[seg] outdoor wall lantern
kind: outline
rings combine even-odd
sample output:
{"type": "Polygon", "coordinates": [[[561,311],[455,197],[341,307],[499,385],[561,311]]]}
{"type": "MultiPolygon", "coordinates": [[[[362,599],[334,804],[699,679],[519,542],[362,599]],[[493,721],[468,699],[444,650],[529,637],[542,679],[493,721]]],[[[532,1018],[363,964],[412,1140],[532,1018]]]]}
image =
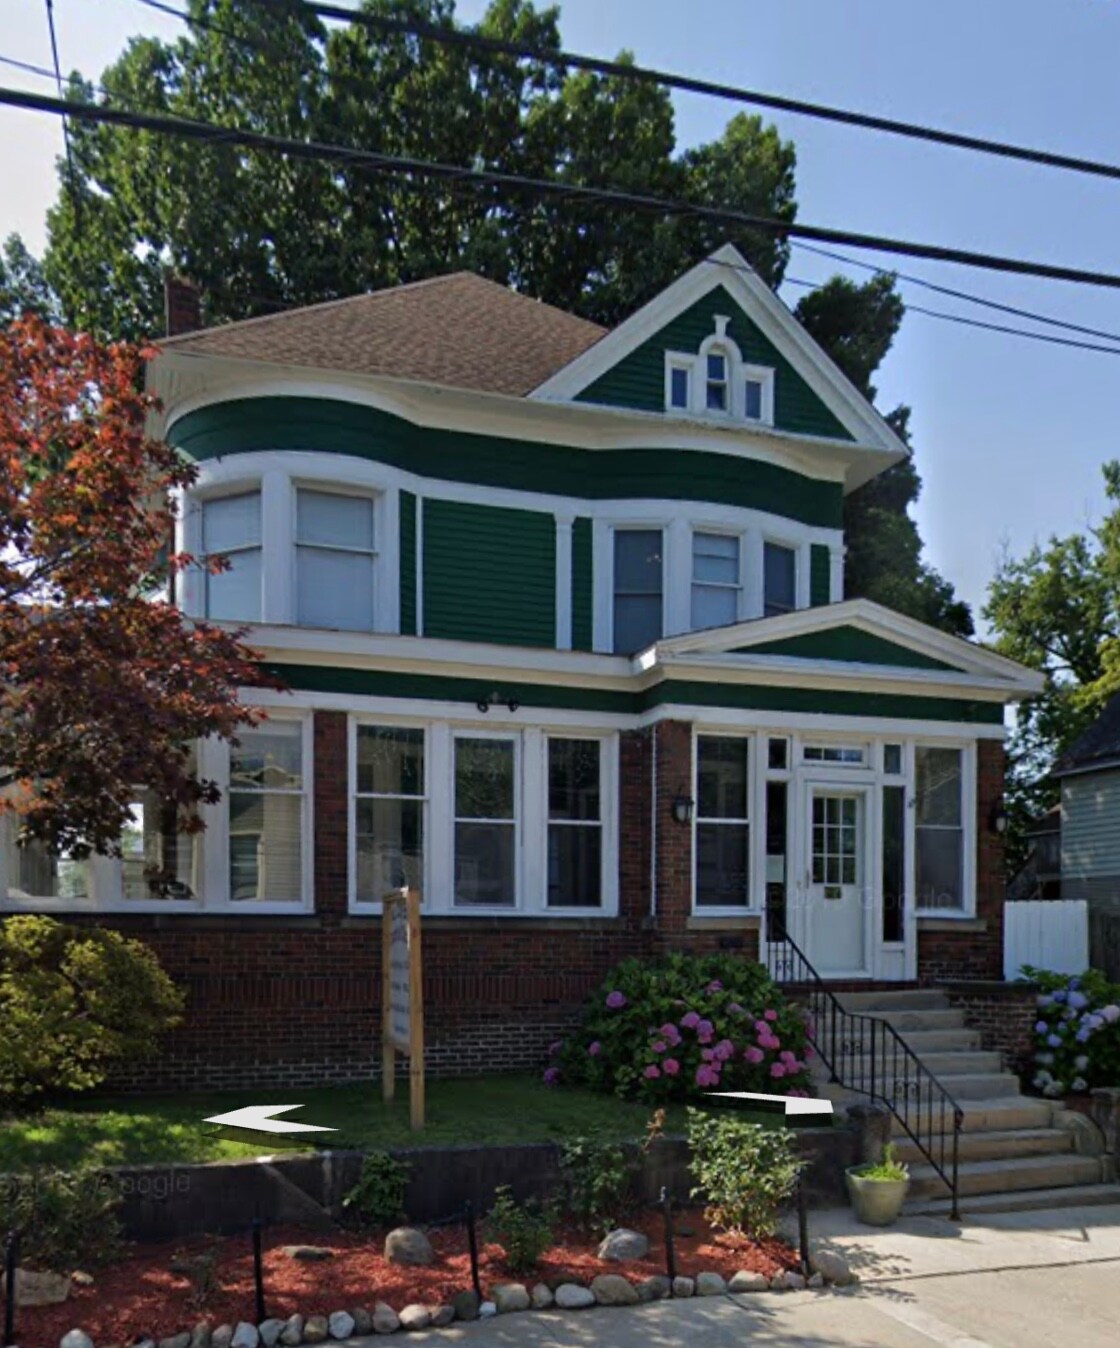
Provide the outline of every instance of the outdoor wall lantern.
{"type": "Polygon", "coordinates": [[[1009,818],[1006,810],[1001,802],[997,802],[992,808],[989,818],[989,826],[992,831],[1001,837],[1006,834],[1009,824],[1009,818]]]}
{"type": "Polygon", "coordinates": [[[520,704],[516,698],[506,697],[495,690],[479,699],[476,705],[480,713],[488,713],[492,706],[505,706],[509,712],[514,713],[519,709],[520,704]]]}
{"type": "Polygon", "coordinates": [[[682,825],[690,824],[693,816],[694,800],[681,788],[677,793],[672,803],[672,814],[675,821],[682,825]]]}

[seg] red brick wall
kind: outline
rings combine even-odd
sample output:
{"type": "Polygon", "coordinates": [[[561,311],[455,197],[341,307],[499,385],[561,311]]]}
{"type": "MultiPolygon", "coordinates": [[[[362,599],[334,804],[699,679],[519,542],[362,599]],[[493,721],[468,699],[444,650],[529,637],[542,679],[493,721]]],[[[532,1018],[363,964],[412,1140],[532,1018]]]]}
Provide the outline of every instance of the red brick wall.
{"type": "Polygon", "coordinates": [[[1023,1074],[1030,1065],[1034,1047],[1033,1028],[1039,1014],[1036,1002],[1037,990],[1033,985],[1000,982],[995,984],[971,983],[948,983],[943,986],[952,1006],[963,1011],[966,1025],[980,1032],[982,1048],[999,1052],[1007,1069],[1023,1074]]]}
{"type": "Polygon", "coordinates": [[[977,904],[976,917],[985,923],[984,931],[972,930],[967,924],[960,930],[923,930],[919,932],[918,969],[920,982],[929,984],[945,979],[1003,979],[1003,909],[1005,894],[1002,839],[990,827],[991,812],[1004,796],[1005,753],[1001,742],[980,739],[977,752],[977,845],[976,868],[977,904]]]}

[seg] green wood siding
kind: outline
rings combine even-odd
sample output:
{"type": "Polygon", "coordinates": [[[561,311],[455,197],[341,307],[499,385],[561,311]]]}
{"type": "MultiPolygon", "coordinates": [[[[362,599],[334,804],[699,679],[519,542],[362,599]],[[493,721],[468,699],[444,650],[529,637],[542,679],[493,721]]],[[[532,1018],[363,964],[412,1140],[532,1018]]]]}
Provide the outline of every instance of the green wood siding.
{"type": "Polygon", "coordinates": [[[482,693],[494,690],[502,696],[515,698],[523,707],[575,709],[633,715],[668,703],[722,707],[859,716],[867,718],[870,730],[877,718],[904,718],[983,725],[1002,725],[1003,711],[1001,704],[949,698],[809,690],[668,680],[641,692],[540,685],[510,679],[498,681],[480,677],[465,679],[411,673],[282,664],[266,665],[291,688],[348,695],[431,699],[435,701],[459,701],[473,705],[482,693]]]}
{"type": "Polygon", "coordinates": [[[694,355],[715,330],[715,315],[729,315],[728,335],[734,340],[746,362],[775,369],[774,406],[775,425],[784,431],[849,440],[854,438],[764,334],[745,314],[724,286],[719,286],[595,381],[578,398],[583,401],[650,411],[665,411],[665,352],[672,351],[694,355]]]}
{"type": "Polygon", "coordinates": [[[233,454],[277,450],[314,450],[338,453],[396,466],[424,477],[594,500],[646,498],[710,502],[752,508],[813,525],[841,528],[843,485],[811,478],[776,465],[708,452],[641,449],[594,451],[505,438],[422,428],[386,412],[345,401],[291,397],[233,399],[188,414],[175,422],[168,434],[169,442],[197,461],[233,454]]]}
{"type": "Polygon", "coordinates": [[[741,648],[743,654],[775,654],[807,659],[852,662],[945,671],[959,668],[851,626],[841,626],[827,630],[741,648]]]}
{"type": "Polygon", "coordinates": [[[831,557],[830,550],[826,545],[812,544],[810,551],[810,605],[815,606],[827,605],[831,600],[831,557]]]}
{"type": "Polygon", "coordinates": [[[531,646],[555,647],[556,523],[553,514],[429,499],[423,502],[423,618],[424,636],[531,646]]]}
{"type": "Polygon", "coordinates": [[[593,581],[592,538],[591,519],[578,517],[574,522],[572,534],[572,645],[574,649],[588,651],[592,649],[593,581]]]}
{"type": "Polygon", "coordinates": [[[416,558],[416,498],[413,493],[401,491],[400,496],[400,519],[399,528],[400,550],[400,632],[405,635],[417,635],[416,599],[417,595],[416,558]]]}

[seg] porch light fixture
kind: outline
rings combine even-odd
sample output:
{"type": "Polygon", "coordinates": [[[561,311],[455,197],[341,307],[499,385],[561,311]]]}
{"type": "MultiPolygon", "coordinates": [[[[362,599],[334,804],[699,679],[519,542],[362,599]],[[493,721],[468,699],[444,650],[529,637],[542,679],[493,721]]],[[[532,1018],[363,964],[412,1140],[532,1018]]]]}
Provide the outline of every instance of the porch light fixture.
{"type": "Polygon", "coordinates": [[[672,802],[672,814],[675,821],[682,825],[690,824],[693,816],[694,800],[681,788],[677,793],[672,802]]]}
{"type": "Polygon", "coordinates": [[[1000,836],[1006,835],[1009,824],[1009,818],[1007,812],[1002,803],[997,801],[992,807],[989,817],[989,827],[991,831],[1000,836]]]}
{"type": "Polygon", "coordinates": [[[519,701],[512,697],[506,697],[494,690],[478,700],[476,707],[482,713],[488,713],[492,706],[505,706],[510,713],[515,713],[520,707],[519,701]]]}

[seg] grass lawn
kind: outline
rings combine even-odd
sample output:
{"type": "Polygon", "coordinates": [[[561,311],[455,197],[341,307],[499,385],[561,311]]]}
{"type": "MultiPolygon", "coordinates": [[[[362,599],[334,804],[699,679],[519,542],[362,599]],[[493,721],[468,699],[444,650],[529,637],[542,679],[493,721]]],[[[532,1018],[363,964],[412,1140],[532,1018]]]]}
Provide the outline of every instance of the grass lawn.
{"type": "MultiPolygon", "coordinates": [[[[408,1083],[399,1083],[393,1104],[383,1103],[377,1083],[314,1089],[135,1097],[92,1095],[24,1117],[0,1120],[0,1173],[38,1165],[68,1166],[85,1158],[103,1165],[149,1163],[198,1163],[318,1147],[385,1147],[432,1144],[509,1143],[552,1141],[592,1133],[617,1140],[640,1140],[653,1108],[583,1091],[544,1087],[537,1076],[494,1075],[427,1082],[427,1128],[419,1135],[408,1128],[408,1083]],[[301,1103],[303,1107],[288,1118],[338,1129],[337,1133],[297,1135],[293,1138],[249,1133],[208,1124],[204,1118],[248,1105],[301,1103]]],[[[666,1132],[684,1131],[684,1109],[676,1106],[667,1112],[666,1132]]],[[[762,1123],[781,1123],[775,1115],[751,1115],[762,1123]]]]}

